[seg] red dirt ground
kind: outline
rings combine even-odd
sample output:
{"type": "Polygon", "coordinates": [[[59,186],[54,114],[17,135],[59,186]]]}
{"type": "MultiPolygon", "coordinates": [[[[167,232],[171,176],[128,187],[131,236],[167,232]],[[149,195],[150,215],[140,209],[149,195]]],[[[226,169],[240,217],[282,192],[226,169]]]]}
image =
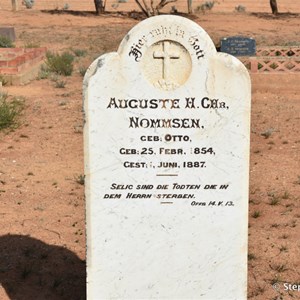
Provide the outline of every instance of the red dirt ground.
{"type": "MultiPolygon", "coordinates": [[[[25,86],[3,87],[10,95],[26,97],[26,107],[21,119],[22,125],[11,133],[0,133],[0,214],[1,218],[0,241],[0,299],[30,300],[35,299],[85,299],[85,215],[84,190],[80,180],[83,173],[82,118],[82,77],[79,70],[88,66],[98,56],[106,52],[115,51],[125,33],[139,21],[124,16],[112,14],[98,17],[88,13],[73,15],[69,13],[52,14],[35,11],[9,12],[0,11],[1,26],[14,26],[17,34],[16,45],[21,47],[30,43],[56,51],[80,49],[86,51],[86,56],[76,58],[74,75],[60,79],[66,81],[65,88],[55,88],[55,82],[50,79],[36,80],[25,86]]],[[[260,300],[300,299],[300,292],[284,290],[283,283],[300,284],[300,206],[300,95],[300,74],[253,74],[251,145],[249,233],[249,271],[248,298],[260,300]],[[279,290],[272,288],[274,283],[279,283],[279,290]],[[271,132],[268,138],[264,137],[264,132],[271,132]]],[[[273,45],[300,45],[300,27],[299,16],[291,15],[273,16],[269,14],[236,14],[207,13],[194,16],[194,20],[204,28],[217,44],[222,36],[243,35],[254,37],[258,46],[273,45]]]]}

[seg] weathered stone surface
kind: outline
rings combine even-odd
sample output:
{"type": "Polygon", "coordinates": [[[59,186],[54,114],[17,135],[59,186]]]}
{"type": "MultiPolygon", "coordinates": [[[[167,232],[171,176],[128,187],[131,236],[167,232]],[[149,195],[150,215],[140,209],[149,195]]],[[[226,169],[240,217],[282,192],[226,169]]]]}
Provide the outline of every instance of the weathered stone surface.
{"type": "Polygon", "coordinates": [[[174,16],[159,16],[145,20],[132,29],[124,38],[117,52],[104,55],[93,62],[84,79],[85,143],[85,162],[87,217],[87,247],[88,299],[203,299],[207,300],[246,299],[247,259],[247,237],[250,100],[251,92],[248,72],[238,59],[223,53],[217,53],[212,41],[203,29],[188,19],[174,16]]]}

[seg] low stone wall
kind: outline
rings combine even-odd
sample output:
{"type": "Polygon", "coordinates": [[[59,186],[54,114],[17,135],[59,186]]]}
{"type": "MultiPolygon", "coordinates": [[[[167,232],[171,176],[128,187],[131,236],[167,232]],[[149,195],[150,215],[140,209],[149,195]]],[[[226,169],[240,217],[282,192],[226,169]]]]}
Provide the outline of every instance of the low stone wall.
{"type": "Polygon", "coordinates": [[[300,72],[300,47],[263,47],[257,49],[256,53],[257,57],[244,57],[240,59],[244,64],[249,71],[253,73],[270,73],[293,72],[300,72]]]}
{"type": "Polygon", "coordinates": [[[0,75],[4,76],[8,84],[23,84],[36,77],[39,69],[40,64],[42,63],[45,57],[46,48],[0,48],[0,75]]]}

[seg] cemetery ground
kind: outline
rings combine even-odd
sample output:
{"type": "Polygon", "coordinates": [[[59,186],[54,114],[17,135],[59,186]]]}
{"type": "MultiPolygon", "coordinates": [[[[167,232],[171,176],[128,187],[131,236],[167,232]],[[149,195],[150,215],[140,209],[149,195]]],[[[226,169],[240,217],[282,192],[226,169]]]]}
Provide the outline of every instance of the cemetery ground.
{"type": "MultiPolygon", "coordinates": [[[[37,79],[24,86],[4,86],[1,90],[12,96],[24,98],[25,107],[19,119],[19,128],[0,132],[0,214],[1,218],[0,239],[0,299],[85,299],[85,216],[83,162],[82,74],[94,59],[103,53],[115,51],[124,35],[139,21],[123,15],[111,14],[97,17],[89,13],[44,13],[36,11],[23,11],[15,13],[0,10],[1,26],[14,26],[17,38],[15,43],[17,47],[32,46],[47,47],[51,52],[69,52],[75,56],[72,76],[62,76],[40,73],[37,79]]],[[[279,74],[251,74],[252,87],[251,142],[249,203],[249,252],[248,299],[300,299],[300,291],[295,291],[288,284],[300,285],[300,210],[299,206],[300,196],[300,74],[287,72],[279,74]]],[[[300,46],[300,31],[299,16],[285,14],[277,17],[265,14],[221,14],[207,13],[193,16],[193,20],[205,29],[217,45],[223,36],[244,35],[255,38],[258,46],[300,46]]]]}

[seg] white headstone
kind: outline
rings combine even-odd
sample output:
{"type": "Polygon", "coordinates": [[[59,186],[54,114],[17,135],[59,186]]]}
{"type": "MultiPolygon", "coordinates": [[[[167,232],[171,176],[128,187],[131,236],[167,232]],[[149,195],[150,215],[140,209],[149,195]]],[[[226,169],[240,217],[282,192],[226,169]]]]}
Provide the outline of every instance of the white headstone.
{"type": "Polygon", "coordinates": [[[91,65],[84,80],[85,142],[85,160],[87,219],[87,249],[88,299],[202,299],[209,300],[246,299],[247,265],[247,239],[250,100],[251,92],[248,72],[238,59],[223,53],[217,53],[213,43],[205,31],[194,22],[178,16],[157,16],[146,20],[134,27],[124,38],[117,52],[107,54],[100,57],[91,65]]]}

